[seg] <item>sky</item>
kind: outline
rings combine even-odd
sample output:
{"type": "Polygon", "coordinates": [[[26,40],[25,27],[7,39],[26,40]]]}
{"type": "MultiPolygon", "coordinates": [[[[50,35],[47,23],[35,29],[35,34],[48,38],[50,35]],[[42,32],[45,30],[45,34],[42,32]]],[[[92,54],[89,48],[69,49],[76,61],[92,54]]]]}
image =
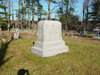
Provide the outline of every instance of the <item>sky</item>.
{"type": "Polygon", "coordinates": [[[82,19],[82,17],[83,13],[82,15],[83,9],[83,4],[84,0],[78,0],[78,4],[75,6],[75,10],[74,14],[79,16],[80,18],[81,21],[82,19]]]}
{"type": "MultiPolygon", "coordinates": [[[[83,9],[82,9],[82,6],[83,6],[83,0],[78,0],[77,5],[74,6],[75,9],[75,12],[74,13],[76,15],[79,16],[80,20],[82,20],[82,11],[83,9]]],[[[48,6],[47,6],[47,2],[45,0],[43,0],[40,2],[43,5],[44,10],[46,10],[47,12],[48,6]]],[[[18,4],[17,3],[18,0],[13,0],[14,3],[13,4],[15,10],[18,9],[18,4]]],[[[53,11],[53,13],[52,13],[52,17],[55,17],[55,11],[53,11]]],[[[51,5],[52,7],[55,7],[54,5],[51,5]]],[[[13,12],[16,13],[16,12],[13,12]]],[[[57,7],[56,8],[57,8],[57,7]]]]}
{"type": "MultiPolygon", "coordinates": [[[[74,6],[75,10],[74,14],[80,17],[78,18],[81,20],[82,20],[82,16],[83,8],[83,1],[85,0],[78,0],[77,3],[78,4],[74,6]]],[[[48,11],[47,10],[48,8],[47,4],[48,3],[44,1],[46,0],[44,0],[41,2],[44,8],[44,10],[48,11]]],[[[52,16],[53,18],[55,15],[55,13],[53,13],[52,16]]],[[[54,6],[53,4],[52,7],[54,6]]],[[[55,11],[54,10],[54,12],[55,12],[55,11]]]]}

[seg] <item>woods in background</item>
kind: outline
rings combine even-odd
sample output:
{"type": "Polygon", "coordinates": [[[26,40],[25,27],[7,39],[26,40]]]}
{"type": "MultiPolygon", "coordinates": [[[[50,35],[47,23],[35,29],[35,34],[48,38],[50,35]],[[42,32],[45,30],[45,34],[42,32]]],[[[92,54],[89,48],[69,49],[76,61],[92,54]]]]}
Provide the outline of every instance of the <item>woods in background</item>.
{"type": "Polygon", "coordinates": [[[98,0],[84,0],[83,7],[83,18],[84,19],[80,20],[79,16],[74,14],[75,12],[75,8],[77,4],[80,1],[78,0],[45,0],[45,3],[47,4],[48,8],[46,11],[45,8],[42,3],[44,0],[0,0],[0,26],[6,28],[4,27],[10,28],[14,28],[27,29],[31,29],[36,25],[35,23],[39,22],[38,21],[47,19],[50,20],[57,20],[61,21],[63,25],[63,29],[66,31],[71,30],[80,30],[82,26],[80,25],[83,25],[83,29],[86,30],[92,30],[97,26],[99,26],[100,28],[100,1],[98,0]],[[16,3],[16,5],[13,4],[16,3]],[[82,23],[84,24],[81,24],[82,23]],[[7,26],[4,26],[5,25],[7,26]]]}

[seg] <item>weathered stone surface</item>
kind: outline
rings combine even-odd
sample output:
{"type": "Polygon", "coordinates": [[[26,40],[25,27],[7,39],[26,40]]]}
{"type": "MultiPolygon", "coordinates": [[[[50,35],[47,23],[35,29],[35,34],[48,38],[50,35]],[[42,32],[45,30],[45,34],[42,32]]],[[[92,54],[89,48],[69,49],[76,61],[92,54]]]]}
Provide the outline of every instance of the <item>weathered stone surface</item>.
{"type": "Polygon", "coordinates": [[[13,37],[15,39],[19,39],[19,29],[16,29],[16,30],[13,37]]]}
{"type": "Polygon", "coordinates": [[[38,24],[38,30],[37,34],[38,36],[37,40],[35,44],[36,45],[32,47],[32,52],[42,57],[46,57],[56,55],[61,53],[68,52],[68,46],[66,46],[62,38],[61,25],[62,24],[58,21],[49,21],[45,20],[47,21],[40,21],[38,24]]]}

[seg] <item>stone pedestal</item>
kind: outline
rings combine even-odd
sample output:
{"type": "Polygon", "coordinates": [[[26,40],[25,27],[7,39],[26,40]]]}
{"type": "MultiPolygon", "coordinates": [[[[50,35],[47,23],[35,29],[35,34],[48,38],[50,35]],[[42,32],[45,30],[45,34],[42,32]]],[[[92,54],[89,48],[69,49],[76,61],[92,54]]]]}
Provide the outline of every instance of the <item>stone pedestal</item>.
{"type": "Polygon", "coordinates": [[[38,35],[37,41],[36,41],[34,46],[32,48],[32,52],[42,57],[47,57],[55,55],[66,52],[68,52],[68,46],[66,46],[62,38],[61,25],[62,24],[58,21],[51,21],[45,20],[47,21],[40,21],[38,24],[38,28],[37,37],[38,35]]]}

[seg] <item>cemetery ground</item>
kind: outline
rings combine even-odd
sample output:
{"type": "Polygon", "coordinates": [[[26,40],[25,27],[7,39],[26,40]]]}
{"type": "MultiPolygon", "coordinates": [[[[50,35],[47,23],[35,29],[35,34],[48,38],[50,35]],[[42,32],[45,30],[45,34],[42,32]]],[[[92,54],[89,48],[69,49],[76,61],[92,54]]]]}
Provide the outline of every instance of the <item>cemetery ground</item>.
{"type": "Polygon", "coordinates": [[[8,45],[7,43],[6,53],[4,59],[2,60],[6,61],[0,65],[0,75],[17,75],[17,72],[21,69],[27,69],[29,71],[30,75],[100,75],[100,41],[87,38],[75,37],[71,37],[65,36],[64,39],[66,43],[69,47],[69,51],[68,53],[58,54],[60,55],[44,58],[40,57],[32,53],[31,49],[32,45],[33,44],[31,43],[36,41],[36,37],[35,35],[30,38],[23,35],[23,38],[16,40],[12,40],[8,45]]]}

